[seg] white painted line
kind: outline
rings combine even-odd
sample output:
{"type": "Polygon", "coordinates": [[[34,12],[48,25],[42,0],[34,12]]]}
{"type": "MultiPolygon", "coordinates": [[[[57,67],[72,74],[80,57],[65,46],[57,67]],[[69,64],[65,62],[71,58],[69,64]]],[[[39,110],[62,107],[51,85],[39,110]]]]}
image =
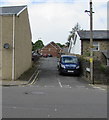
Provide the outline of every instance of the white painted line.
{"type": "Polygon", "coordinates": [[[13,106],[15,107],[11,107],[15,109],[18,107],[13,106]]]}
{"type": "Polygon", "coordinates": [[[59,80],[59,84],[61,88],[63,87],[60,81],[59,80]]]}
{"type": "Polygon", "coordinates": [[[101,88],[99,89],[105,91],[107,89],[103,89],[101,88]]]}
{"type": "Polygon", "coordinates": [[[95,87],[92,88],[98,88],[99,90],[100,87],[93,86],[95,87]]]}
{"type": "Polygon", "coordinates": [[[81,88],[85,88],[85,86],[78,86],[78,85],[75,87],[81,88]]]}
{"type": "Polygon", "coordinates": [[[43,87],[48,87],[51,88],[56,86],[46,86],[46,85],[43,87]]]}
{"type": "Polygon", "coordinates": [[[39,71],[38,71],[35,77],[31,83],[29,84],[31,85],[35,82],[37,77],[38,77],[39,73],[39,71]]]}
{"type": "Polygon", "coordinates": [[[61,83],[59,78],[57,79],[60,87],[62,88],[63,87],[61,83]]]}
{"type": "Polygon", "coordinates": [[[55,107],[54,111],[56,112],[57,110],[55,107]]]}
{"type": "Polygon", "coordinates": [[[89,84],[91,86],[96,89],[103,90],[105,91],[107,89],[104,89],[100,87],[99,87],[89,84]]]}
{"type": "Polygon", "coordinates": [[[69,85],[64,85],[65,88],[71,88],[71,86],[69,85]]]}

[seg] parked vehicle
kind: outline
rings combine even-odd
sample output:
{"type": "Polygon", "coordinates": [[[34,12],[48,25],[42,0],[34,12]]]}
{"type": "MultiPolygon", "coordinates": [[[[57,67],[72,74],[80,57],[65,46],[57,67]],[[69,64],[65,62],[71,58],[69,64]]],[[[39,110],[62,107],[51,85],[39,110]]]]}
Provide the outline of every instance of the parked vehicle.
{"type": "Polygon", "coordinates": [[[32,61],[34,61],[38,59],[38,58],[42,56],[40,54],[33,51],[32,52],[32,61]]]}
{"type": "Polygon", "coordinates": [[[43,54],[43,57],[47,58],[48,56],[48,54],[43,54]]]}
{"type": "Polygon", "coordinates": [[[52,54],[48,54],[48,57],[52,57],[52,54]]]}
{"type": "Polygon", "coordinates": [[[80,64],[78,58],[76,56],[66,55],[61,55],[61,56],[58,62],[58,66],[59,74],[67,74],[80,75],[80,64]]]}

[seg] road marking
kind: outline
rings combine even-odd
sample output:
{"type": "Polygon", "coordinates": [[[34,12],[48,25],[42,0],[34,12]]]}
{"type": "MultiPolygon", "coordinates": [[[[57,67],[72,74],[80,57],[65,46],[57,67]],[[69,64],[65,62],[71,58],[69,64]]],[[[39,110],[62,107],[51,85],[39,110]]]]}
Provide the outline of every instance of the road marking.
{"type": "Polygon", "coordinates": [[[63,87],[59,79],[58,78],[58,82],[61,88],[63,87]]]}
{"type": "Polygon", "coordinates": [[[45,85],[44,87],[51,87],[51,88],[56,86],[49,86],[45,85]]]}
{"type": "Polygon", "coordinates": [[[101,90],[105,91],[107,89],[99,88],[101,90]]]}
{"type": "Polygon", "coordinates": [[[69,85],[64,85],[63,87],[67,88],[71,88],[71,86],[69,85]]]}
{"type": "Polygon", "coordinates": [[[37,81],[38,80],[37,76],[38,77],[40,71],[38,69],[38,71],[33,80],[30,84],[27,85],[31,85],[37,81]]]}
{"type": "Polygon", "coordinates": [[[75,87],[80,88],[85,88],[85,86],[80,86],[78,85],[75,87]]]}
{"type": "Polygon", "coordinates": [[[57,110],[55,107],[54,111],[56,112],[57,110]]]}
{"type": "Polygon", "coordinates": [[[99,87],[89,84],[91,86],[95,89],[97,89],[105,91],[107,89],[104,89],[100,87],[99,87]]]}
{"type": "Polygon", "coordinates": [[[98,87],[94,87],[92,88],[103,90],[107,90],[99,87],[98,87]]]}
{"type": "Polygon", "coordinates": [[[15,109],[18,107],[13,106],[15,107],[11,107],[15,109]]]}

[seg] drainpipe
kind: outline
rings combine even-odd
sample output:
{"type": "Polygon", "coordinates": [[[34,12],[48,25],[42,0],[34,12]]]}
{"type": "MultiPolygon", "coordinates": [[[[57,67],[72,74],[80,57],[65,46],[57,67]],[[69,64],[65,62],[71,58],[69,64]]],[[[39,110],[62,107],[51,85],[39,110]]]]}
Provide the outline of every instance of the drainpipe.
{"type": "Polygon", "coordinates": [[[15,15],[13,15],[13,37],[12,38],[13,41],[12,44],[13,42],[12,46],[13,44],[12,49],[12,79],[14,82],[15,78],[15,15]]]}

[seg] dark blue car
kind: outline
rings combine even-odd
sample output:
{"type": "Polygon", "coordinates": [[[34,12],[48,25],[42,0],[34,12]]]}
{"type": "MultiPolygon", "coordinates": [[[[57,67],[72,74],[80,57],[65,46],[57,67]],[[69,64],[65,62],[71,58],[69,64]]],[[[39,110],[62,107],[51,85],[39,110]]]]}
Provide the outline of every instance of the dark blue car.
{"type": "Polygon", "coordinates": [[[66,55],[62,55],[60,58],[59,63],[58,61],[58,66],[59,74],[67,74],[80,75],[80,64],[78,58],[76,56],[66,55]]]}

